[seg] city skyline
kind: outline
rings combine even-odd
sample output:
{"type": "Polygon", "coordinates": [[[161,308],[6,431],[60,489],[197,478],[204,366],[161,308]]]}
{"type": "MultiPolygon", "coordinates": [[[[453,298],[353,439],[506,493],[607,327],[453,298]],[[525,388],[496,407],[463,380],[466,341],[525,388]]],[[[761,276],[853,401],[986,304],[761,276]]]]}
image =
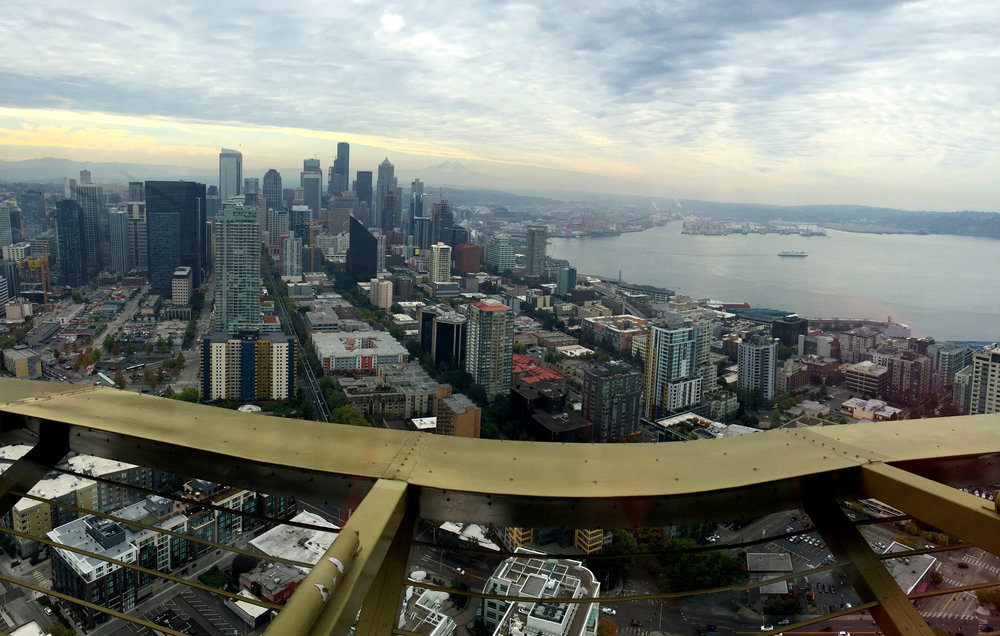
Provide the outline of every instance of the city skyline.
{"type": "Polygon", "coordinates": [[[393,3],[357,7],[335,18],[320,10],[291,13],[263,8],[241,10],[234,30],[230,12],[197,5],[162,7],[14,7],[1,29],[9,48],[0,72],[9,89],[0,100],[0,150],[7,161],[53,156],[85,161],[116,161],[210,168],[221,147],[239,148],[246,156],[246,175],[294,166],[304,157],[316,157],[329,167],[338,142],[351,143],[353,168],[372,169],[388,153],[401,176],[447,160],[458,160],[472,175],[455,175],[453,186],[488,180],[499,188],[532,191],[559,189],[781,204],[852,203],[930,210],[997,209],[1000,129],[997,124],[997,28],[990,3],[886,2],[830,6],[678,5],[624,9],[585,5],[567,14],[530,7],[471,4],[459,11],[425,7],[418,12],[393,3]],[[90,38],[74,40],[72,65],[61,45],[86,22],[90,38]],[[325,32],[341,33],[335,60],[326,48],[325,32]],[[296,40],[295,50],[256,46],[283,38],[296,40]],[[306,64],[320,82],[299,81],[306,64]]]}

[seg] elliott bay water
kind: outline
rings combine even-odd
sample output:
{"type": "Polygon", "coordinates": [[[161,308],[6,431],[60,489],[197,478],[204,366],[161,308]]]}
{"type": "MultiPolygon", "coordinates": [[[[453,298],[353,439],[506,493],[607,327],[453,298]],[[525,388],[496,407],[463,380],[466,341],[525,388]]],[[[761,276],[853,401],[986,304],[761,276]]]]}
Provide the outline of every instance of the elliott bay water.
{"type": "Polygon", "coordinates": [[[887,319],[909,324],[915,335],[929,335],[940,341],[1000,341],[1000,240],[948,235],[880,235],[827,230],[827,238],[765,234],[710,236],[681,234],[682,223],[677,221],[647,230],[614,237],[550,238],[547,255],[568,260],[580,273],[617,278],[620,270],[624,281],[662,286],[692,297],[748,303],[752,306],[784,309],[808,317],[829,317],[887,319]],[[801,250],[809,255],[805,258],[778,257],[779,250],[801,250]]]}

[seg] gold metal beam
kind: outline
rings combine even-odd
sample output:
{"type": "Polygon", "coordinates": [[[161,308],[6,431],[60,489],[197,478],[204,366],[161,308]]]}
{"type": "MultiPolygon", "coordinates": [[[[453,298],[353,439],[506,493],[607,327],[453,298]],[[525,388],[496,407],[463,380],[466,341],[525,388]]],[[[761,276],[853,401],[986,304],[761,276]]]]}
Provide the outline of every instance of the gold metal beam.
{"type": "Polygon", "coordinates": [[[851,564],[847,569],[850,578],[863,603],[878,603],[869,610],[886,636],[933,636],[933,632],[901,589],[857,529],[845,515],[836,501],[830,495],[822,479],[817,478],[810,481],[806,490],[805,509],[820,531],[832,553],[839,559],[849,559],[851,564]]]}
{"type": "Polygon", "coordinates": [[[860,485],[869,495],[936,527],[945,532],[959,537],[994,554],[1000,554],[1000,518],[995,503],[895,467],[883,464],[872,464],[861,468],[860,485]]]}
{"type": "Polygon", "coordinates": [[[366,597],[356,630],[356,636],[378,636],[391,633],[397,628],[398,609],[407,577],[407,568],[414,531],[417,519],[413,506],[408,506],[401,522],[392,540],[385,558],[366,597]]]}
{"type": "Polygon", "coordinates": [[[384,559],[403,519],[406,508],[407,486],[404,481],[380,480],[366,497],[345,525],[342,532],[356,532],[359,538],[360,550],[351,569],[345,573],[337,590],[309,633],[312,636],[325,636],[347,634],[380,571],[384,559]]]}

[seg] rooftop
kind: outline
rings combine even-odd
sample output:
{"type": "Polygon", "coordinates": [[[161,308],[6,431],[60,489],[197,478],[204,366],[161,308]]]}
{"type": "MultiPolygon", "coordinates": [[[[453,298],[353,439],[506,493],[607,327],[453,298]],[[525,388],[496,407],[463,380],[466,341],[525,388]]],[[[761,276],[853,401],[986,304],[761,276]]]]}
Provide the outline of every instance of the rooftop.
{"type": "Polygon", "coordinates": [[[291,519],[295,522],[322,526],[332,528],[329,532],[286,525],[279,525],[250,541],[249,545],[264,555],[311,563],[317,563],[338,534],[339,528],[318,515],[307,512],[301,512],[291,519]]]}

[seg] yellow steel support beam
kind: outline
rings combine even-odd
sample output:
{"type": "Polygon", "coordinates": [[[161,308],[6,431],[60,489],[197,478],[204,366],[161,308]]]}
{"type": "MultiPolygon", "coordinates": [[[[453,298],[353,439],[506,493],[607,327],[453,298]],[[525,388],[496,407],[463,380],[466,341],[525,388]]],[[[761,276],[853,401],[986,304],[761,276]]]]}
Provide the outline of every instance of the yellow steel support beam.
{"type": "Polygon", "coordinates": [[[390,546],[399,529],[406,511],[407,497],[407,486],[404,481],[380,480],[374,486],[340,532],[355,532],[359,538],[360,546],[353,567],[343,575],[336,591],[309,632],[274,632],[275,634],[300,633],[312,636],[326,636],[347,634],[378,576],[390,546]]]}
{"type": "Polygon", "coordinates": [[[332,592],[342,587],[345,572],[350,569],[359,550],[359,538],[356,532],[342,530],[320,560],[301,583],[287,603],[268,628],[267,633],[279,635],[288,634],[307,634],[310,630],[330,599],[332,592]]]}
{"type": "Polygon", "coordinates": [[[407,577],[406,571],[417,517],[412,506],[408,506],[389,547],[388,552],[366,597],[355,635],[360,636],[380,636],[391,633],[395,629],[400,601],[407,577]]]}
{"type": "Polygon", "coordinates": [[[860,485],[869,495],[936,527],[943,531],[961,538],[994,554],[1000,554],[1000,518],[995,503],[895,467],[882,464],[872,464],[861,469],[860,485]]]}
{"type": "Polygon", "coordinates": [[[863,603],[878,602],[870,610],[881,630],[888,636],[934,636],[932,631],[859,532],[842,511],[837,503],[826,490],[826,486],[821,479],[812,479],[808,484],[805,501],[805,510],[819,528],[831,552],[839,559],[849,559],[851,563],[848,574],[863,603]]]}

